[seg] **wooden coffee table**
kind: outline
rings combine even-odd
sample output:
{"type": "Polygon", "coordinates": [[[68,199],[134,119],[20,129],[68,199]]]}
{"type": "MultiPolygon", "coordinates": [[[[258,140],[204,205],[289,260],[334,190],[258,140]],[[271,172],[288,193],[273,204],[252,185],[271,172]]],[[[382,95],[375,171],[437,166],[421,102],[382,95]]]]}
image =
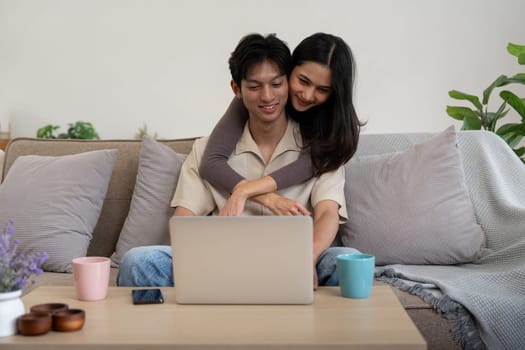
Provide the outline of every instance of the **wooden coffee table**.
{"type": "Polygon", "coordinates": [[[80,308],[86,310],[86,322],[83,329],[76,332],[64,333],[51,331],[45,335],[31,337],[19,335],[0,338],[1,349],[124,349],[215,349],[368,349],[426,349],[426,343],[404,310],[389,286],[375,286],[369,299],[349,299],[341,297],[338,287],[325,287],[315,291],[315,301],[313,305],[179,305],[174,302],[174,288],[162,288],[166,303],[155,305],[132,305],[131,300],[131,288],[111,287],[107,298],[103,301],[89,302],[77,301],[73,287],[44,287],[38,288],[22,298],[27,311],[34,304],[53,302],[67,303],[70,308],[80,308]]]}

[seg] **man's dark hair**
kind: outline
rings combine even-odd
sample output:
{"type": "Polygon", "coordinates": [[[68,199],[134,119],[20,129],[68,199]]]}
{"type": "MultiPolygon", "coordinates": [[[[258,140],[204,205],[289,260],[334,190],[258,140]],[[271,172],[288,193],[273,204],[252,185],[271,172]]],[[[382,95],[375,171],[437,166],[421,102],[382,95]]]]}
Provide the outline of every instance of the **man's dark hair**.
{"type": "Polygon", "coordinates": [[[292,63],[291,52],[285,42],[277,38],[275,34],[270,34],[266,36],[258,34],[251,34],[242,38],[235,49],[231,54],[229,61],[229,66],[232,78],[239,87],[241,86],[241,81],[246,78],[248,70],[254,65],[265,60],[270,60],[276,63],[281,73],[289,77],[292,67],[292,63]]]}

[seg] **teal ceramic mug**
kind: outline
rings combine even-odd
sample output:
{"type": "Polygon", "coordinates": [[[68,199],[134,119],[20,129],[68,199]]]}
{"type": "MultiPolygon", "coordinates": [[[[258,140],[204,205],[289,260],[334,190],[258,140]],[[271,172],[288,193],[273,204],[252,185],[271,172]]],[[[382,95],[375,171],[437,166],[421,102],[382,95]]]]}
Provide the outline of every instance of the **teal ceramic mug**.
{"type": "Polygon", "coordinates": [[[337,265],[337,272],[342,296],[349,298],[368,298],[371,291],[374,277],[375,261],[375,257],[372,255],[358,253],[356,254],[341,254],[336,257],[337,265]]]}

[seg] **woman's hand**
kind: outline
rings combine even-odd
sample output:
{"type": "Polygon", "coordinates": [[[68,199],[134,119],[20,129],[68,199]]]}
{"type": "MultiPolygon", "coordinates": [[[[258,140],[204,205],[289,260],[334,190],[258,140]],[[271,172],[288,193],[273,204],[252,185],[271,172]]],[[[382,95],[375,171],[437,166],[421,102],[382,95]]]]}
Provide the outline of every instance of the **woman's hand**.
{"type": "Polygon", "coordinates": [[[249,199],[263,205],[272,211],[273,215],[284,216],[310,216],[311,212],[298,202],[281,196],[273,192],[262,194],[257,194],[254,184],[264,181],[273,182],[273,180],[267,176],[260,180],[251,181],[245,180],[238,183],[235,187],[231,195],[224,206],[220,211],[220,216],[238,216],[242,214],[247,200],[249,199]]]}
{"type": "Polygon", "coordinates": [[[238,192],[234,192],[227,201],[223,208],[220,211],[219,216],[240,216],[244,209],[245,204],[247,200],[247,197],[242,195],[238,192]]]}
{"type": "Polygon", "coordinates": [[[302,205],[296,201],[286,198],[274,193],[264,194],[258,197],[265,197],[261,199],[264,205],[269,209],[276,215],[285,216],[310,216],[311,212],[302,205]]]}
{"type": "Polygon", "coordinates": [[[250,196],[247,186],[249,186],[250,182],[246,180],[243,180],[237,184],[233,190],[233,191],[223,208],[220,211],[219,216],[240,216],[244,209],[246,202],[250,196]]]}

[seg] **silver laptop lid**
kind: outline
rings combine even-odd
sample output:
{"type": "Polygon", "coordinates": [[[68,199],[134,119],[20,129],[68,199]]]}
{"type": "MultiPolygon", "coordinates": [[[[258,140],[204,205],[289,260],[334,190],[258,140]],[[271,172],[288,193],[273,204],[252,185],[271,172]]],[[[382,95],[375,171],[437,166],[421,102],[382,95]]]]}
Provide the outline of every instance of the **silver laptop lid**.
{"type": "Polygon", "coordinates": [[[172,217],[170,221],[170,229],[173,254],[173,265],[176,299],[176,303],[235,304],[309,304],[313,302],[313,226],[311,217],[297,216],[246,216],[236,217],[199,216],[195,217],[172,217]]]}

